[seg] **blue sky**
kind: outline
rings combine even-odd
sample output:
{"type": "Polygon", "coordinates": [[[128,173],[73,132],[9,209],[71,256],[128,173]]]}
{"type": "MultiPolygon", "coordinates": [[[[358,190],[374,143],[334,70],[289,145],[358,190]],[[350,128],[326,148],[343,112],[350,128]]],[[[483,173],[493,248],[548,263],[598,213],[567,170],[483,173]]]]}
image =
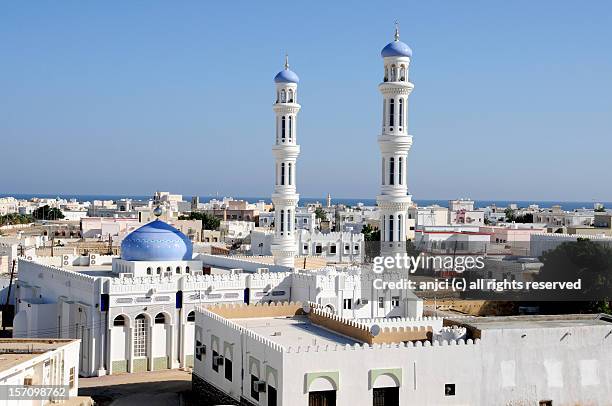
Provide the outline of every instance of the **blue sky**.
{"type": "Polygon", "coordinates": [[[484,199],[612,201],[612,51],[612,4],[605,1],[574,2],[566,1],[405,1],[392,8],[380,2],[256,2],[76,1],[1,2],[0,16],[0,193],[149,194],[156,189],[185,194],[263,196],[271,194],[273,174],[271,147],[274,139],[273,77],[282,67],[284,53],[289,51],[291,66],[300,76],[300,102],[303,106],[298,121],[298,141],[303,150],[298,162],[298,190],[303,196],[374,197],[378,192],[379,151],[376,143],[382,112],[377,86],[383,76],[380,49],[393,38],[393,21],[400,20],[402,40],[412,47],[411,79],[416,85],[409,104],[409,128],[415,139],[409,160],[409,189],[416,199],[463,197],[484,199]]]}

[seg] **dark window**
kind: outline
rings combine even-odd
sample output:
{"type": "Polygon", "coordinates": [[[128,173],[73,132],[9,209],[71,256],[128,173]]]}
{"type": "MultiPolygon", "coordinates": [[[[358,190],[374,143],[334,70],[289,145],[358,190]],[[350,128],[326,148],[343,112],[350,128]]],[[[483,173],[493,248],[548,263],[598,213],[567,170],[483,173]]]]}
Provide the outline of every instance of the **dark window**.
{"type": "Polygon", "coordinates": [[[285,185],[285,163],[281,163],[281,185],[285,185]]]}
{"type": "Polygon", "coordinates": [[[283,116],[281,120],[281,136],[284,141],[285,138],[285,117],[283,116]]]}
{"type": "Polygon", "coordinates": [[[379,297],[378,300],[378,307],[382,309],[384,309],[384,297],[379,297]]]}
{"type": "Polygon", "coordinates": [[[218,358],[218,352],[214,350],[212,352],[211,363],[212,361],[212,369],[216,372],[220,371],[218,365],[216,361],[218,358]]]}
{"type": "Polygon", "coordinates": [[[259,380],[258,377],[255,376],[251,374],[251,397],[256,400],[259,400],[259,391],[258,393],[255,389],[255,382],[259,380]]]}
{"type": "Polygon", "coordinates": [[[317,254],[321,254],[322,252],[322,247],[321,245],[317,245],[315,248],[315,253],[317,254]]]}
{"type": "Polygon", "coordinates": [[[403,99],[400,98],[399,101],[399,126],[403,126],[403,99]]]}
{"type": "Polygon", "coordinates": [[[292,137],[292,116],[289,116],[288,118],[289,120],[289,124],[288,133],[290,140],[292,137]]]}
{"type": "Polygon", "coordinates": [[[455,384],[445,384],[445,396],[455,396],[455,384]]]}
{"type": "Polygon", "coordinates": [[[152,270],[151,267],[147,267],[146,271],[147,273],[147,275],[151,275],[152,274],[152,270]]]}
{"type": "Polygon", "coordinates": [[[395,166],[393,157],[392,157],[390,158],[389,159],[389,185],[393,185],[395,184],[394,173],[394,166],[395,166]]]}
{"type": "Polygon", "coordinates": [[[330,248],[330,254],[336,254],[336,245],[331,245],[330,248]]]}
{"type": "Polygon", "coordinates": [[[384,388],[373,388],[373,406],[399,406],[399,387],[386,387],[384,388]]]}
{"type": "Polygon", "coordinates": [[[231,382],[232,380],[232,361],[226,358],[224,361],[224,371],[225,379],[231,382]]]}
{"type": "Polygon", "coordinates": [[[113,326],[124,326],[125,324],[125,317],[122,315],[120,315],[116,317],[113,322],[113,326]]]}
{"type": "Polygon", "coordinates": [[[155,317],[155,324],[165,324],[165,315],[162,313],[158,313],[155,317]]]}
{"type": "Polygon", "coordinates": [[[392,99],[390,99],[389,104],[389,126],[393,126],[394,120],[394,100],[392,99]]]}
{"type": "Polygon", "coordinates": [[[319,391],[309,392],[309,401],[308,406],[336,406],[336,390],[330,391],[319,391]]]}
{"type": "Polygon", "coordinates": [[[393,296],[392,299],[391,303],[393,307],[399,307],[400,303],[400,297],[398,296],[393,296]]]}
{"type": "Polygon", "coordinates": [[[398,162],[398,172],[399,170],[398,179],[398,184],[401,185],[402,185],[403,179],[402,180],[403,176],[402,170],[403,168],[403,158],[401,157],[399,157],[398,162]]]}
{"type": "Polygon", "coordinates": [[[352,299],[344,299],[343,304],[343,308],[348,310],[352,309],[352,299]]]}
{"type": "Polygon", "coordinates": [[[391,241],[391,243],[394,239],[394,235],[393,237],[394,231],[394,217],[395,216],[391,215],[389,217],[389,241],[391,241]]]}
{"type": "Polygon", "coordinates": [[[195,322],[195,313],[194,311],[190,311],[192,312],[188,313],[187,317],[187,321],[190,322],[195,322]]]}
{"type": "Polygon", "coordinates": [[[539,406],[552,406],[553,404],[552,400],[541,400],[543,401],[539,401],[539,406]]]}
{"type": "Polygon", "coordinates": [[[200,341],[196,340],[196,349],[195,353],[196,359],[200,360],[201,362],[202,358],[202,352],[201,350],[202,344],[200,341]]]}
{"type": "Polygon", "coordinates": [[[268,393],[268,397],[267,395],[268,401],[267,406],[277,406],[277,389],[272,386],[268,385],[267,391],[268,393]]]}

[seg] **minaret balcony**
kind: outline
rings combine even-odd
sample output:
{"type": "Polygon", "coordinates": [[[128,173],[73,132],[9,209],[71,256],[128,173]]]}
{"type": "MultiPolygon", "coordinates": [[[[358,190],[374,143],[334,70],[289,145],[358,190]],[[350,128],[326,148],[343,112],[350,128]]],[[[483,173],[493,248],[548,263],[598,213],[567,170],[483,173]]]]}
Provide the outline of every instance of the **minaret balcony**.
{"type": "Polygon", "coordinates": [[[383,82],[379,84],[379,91],[384,95],[409,95],[412,91],[414,87],[414,84],[408,81],[404,82],[383,82]]]}

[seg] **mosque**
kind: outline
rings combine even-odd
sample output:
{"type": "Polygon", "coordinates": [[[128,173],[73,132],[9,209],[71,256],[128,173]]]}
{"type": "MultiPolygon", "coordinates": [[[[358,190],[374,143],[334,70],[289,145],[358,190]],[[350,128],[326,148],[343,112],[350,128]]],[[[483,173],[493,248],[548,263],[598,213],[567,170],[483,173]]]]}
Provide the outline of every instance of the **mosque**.
{"type": "MultiPolygon", "coordinates": [[[[354,267],[341,270],[327,268],[305,273],[293,270],[294,258],[297,254],[295,218],[299,198],[296,185],[296,165],[300,150],[297,140],[298,92],[298,75],[290,69],[288,57],[283,68],[275,77],[275,102],[273,106],[276,123],[275,143],[272,149],[275,161],[275,180],[272,198],[275,208],[275,231],[272,244],[272,251],[277,272],[271,272],[264,263],[254,272],[233,272],[209,275],[203,273],[203,255],[194,255],[191,241],[180,231],[158,218],[163,214],[160,207],[154,211],[157,219],[135,230],[121,242],[121,257],[90,257],[85,267],[66,262],[60,267],[48,265],[43,261],[20,259],[16,295],[15,337],[46,337],[77,338],[82,340],[79,369],[82,376],[95,376],[118,373],[190,367],[194,365],[194,326],[196,306],[227,303],[240,304],[298,301],[315,303],[330,312],[349,319],[384,317],[421,317],[422,301],[409,291],[376,290],[360,268],[354,267]]],[[[379,88],[384,98],[384,112],[382,134],[378,139],[382,155],[381,191],[378,200],[384,220],[381,241],[388,250],[401,250],[406,231],[404,214],[411,200],[407,192],[407,155],[412,139],[407,130],[407,98],[413,86],[407,79],[411,52],[407,45],[401,42],[396,30],[396,40],[384,48],[385,76],[379,88]]],[[[400,276],[391,274],[389,278],[398,280],[400,276]]]]}

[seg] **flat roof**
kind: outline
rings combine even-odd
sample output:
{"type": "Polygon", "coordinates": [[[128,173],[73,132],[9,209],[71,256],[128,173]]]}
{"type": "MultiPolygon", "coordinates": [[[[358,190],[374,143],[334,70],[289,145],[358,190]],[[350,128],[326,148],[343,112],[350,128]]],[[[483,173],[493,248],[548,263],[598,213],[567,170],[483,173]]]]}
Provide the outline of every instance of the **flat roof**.
{"type": "Polygon", "coordinates": [[[34,358],[44,353],[61,347],[76,340],[70,339],[0,339],[0,372],[9,369],[34,358]]]}
{"type": "Polygon", "coordinates": [[[555,328],[567,327],[605,326],[612,327],[612,316],[607,316],[600,314],[571,314],[567,315],[536,315],[514,316],[480,317],[448,318],[457,323],[471,326],[480,330],[507,329],[555,328]]]}
{"type": "Polygon", "coordinates": [[[294,346],[321,345],[340,345],[361,343],[360,341],[344,336],[321,327],[310,322],[307,316],[293,316],[291,317],[277,317],[255,318],[232,319],[232,321],[284,347],[294,346]]]}

